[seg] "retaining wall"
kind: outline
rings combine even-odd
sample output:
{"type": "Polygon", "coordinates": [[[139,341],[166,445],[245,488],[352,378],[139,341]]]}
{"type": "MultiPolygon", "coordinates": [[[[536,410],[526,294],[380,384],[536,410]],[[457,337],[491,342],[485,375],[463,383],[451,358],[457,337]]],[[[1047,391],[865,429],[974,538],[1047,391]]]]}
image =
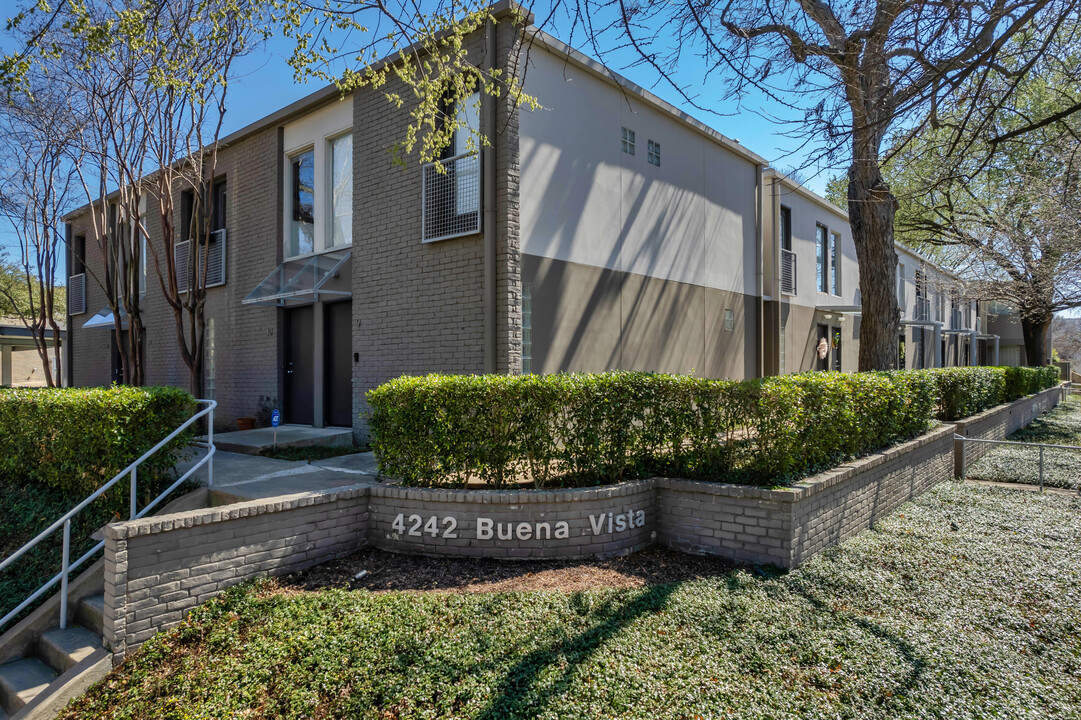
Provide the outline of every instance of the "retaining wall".
{"type": "Polygon", "coordinates": [[[187,611],[238,582],[262,574],[284,574],[357,550],[367,542],[368,487],[351,486],[332,493],[308,493],[154,517],[110,525],[105,528],[105,606],[104,629],[106,644],[118,659],[160,630],[177,625],[187,611]]]}
{"type": "MultiPolygon", "coordinates": [[[[1041,414],[1057,406],[1061,401],[1063,392],[1061,387],[1054,387],[994,408],[955,422],[955,433],[966,437],[990,440],[1000,440],[1029,424],[1041,414]]],[[[962,477],[966,468],[995,446],[982,443],[963,443],[959,439],[955,445],[953,477],[962,477]]]]}
{"type": "Polygon", "coordinates": [[[659,511],[658,542],[689,553],[718,555],[749,563],[771,563],[787,568],[795,568],[815,554],[862,531],[906,501],[911,500],[950,475],[953,459],[953,426],[944,426],[913,440],[812,477],[790,487],[771,489],[657,478],[659,511]]]}
{"type": "Polygon", "coordinates": [[[346,554],[368,544],[388,551],[439,556],[567,559],[627,554],[656,542],[688,553],[716,555],[747,563],[770,563],[794,569],[817,553],[865,529],[892,510],[955,473],[955,432],[1000,439],[1059,402],[1060,391],[1052,390],[976,416],[958,425],[943,425],[918,438],[777,490],[660,477],[607,487],[545,491],[450,490],[405,488],[369,482],[325,492],[299,494],[114,524],[105,528],[105,637],[117,661],[158,631],[177,625],[188,610],[238,582],[262,574],[284,574],[346,554]]]}

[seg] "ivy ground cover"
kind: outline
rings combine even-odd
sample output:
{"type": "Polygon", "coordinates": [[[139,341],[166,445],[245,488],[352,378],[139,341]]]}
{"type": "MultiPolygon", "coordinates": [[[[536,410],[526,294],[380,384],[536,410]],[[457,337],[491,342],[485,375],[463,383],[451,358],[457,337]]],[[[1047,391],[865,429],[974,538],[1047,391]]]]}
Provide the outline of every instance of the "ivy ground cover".
{"type": "Polygon", "coordinates": [[[67,711],[63,717],[161,718],[202,717],[500,718],[1077,718],[1081,700],[1081,500],[946,482],[860,535],[787,574],[761,568],[740,568],[703,579],[624,590],[466,594],[348,591],[286,591],[269,581],[241,586],[195,611],[183,626],[153,639],[67,711]]]}

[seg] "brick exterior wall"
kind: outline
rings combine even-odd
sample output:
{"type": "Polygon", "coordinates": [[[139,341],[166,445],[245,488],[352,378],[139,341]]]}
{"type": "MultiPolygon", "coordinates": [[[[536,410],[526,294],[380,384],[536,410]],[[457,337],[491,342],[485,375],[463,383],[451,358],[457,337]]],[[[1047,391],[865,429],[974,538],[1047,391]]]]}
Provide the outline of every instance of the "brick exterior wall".
{"type": "MultiPolygon", "coordinates": [[[[490,138],[495,165],[494,256],[486,259],[483,233],[429,244],[421,243],[421,171],[415,154],[396,159],[394,151],[409,121],[409,105],[397,109],[384,95],[391,91],[411,99],[413,92],[396,79],[383,88],[357,90],[353,95],[353,257],[347,266],[352,286],[352,370],[353,424],[357,441],[366,441],[366,391],[404,373],[476,373],[485,372],[485,293],[491,294],[495,371],[516,373],[521,367],[521,278],[518,227],[518,115],[506,93],[482,101],[495,104],[495,127],[489,127],[489,113],[482,113],[482,131],[490,138]],[[494,286],[486,291],[484,262],[488,261],[494,286]]],[[[243,305],[241,300],[282,261],[283,161],[282,127],[298,118],[294,116],[240,138],[220,150],[217,175],[227,181],[227,283],[208,290],[205,314],[215,324],[217,427],[232,430],[238,417],[255,415],[264,396],[280,408],[283,400],[283,314],[278,308],[243,305]]],[[[82,325],[107,304],[104,292],[91,275],[103,276],[103,263],[90,232],[88,215],[72,220],[72,234],[87,236],[87,313],[69,318],[69,334],[73,356],[73,383],[79,386],[109,385],[111,378],[110,329],[83,330],[82,325]]],[[[148,258],[148,290],[142,302],[147,383],[190,387],[189,371],[180,357],[173,314],[161,294],[152,258],[148,258]]],[[[496,66],[516,74],[520,32],[507,21],[496,24],[496,66]]],[[[161,247],[160,221],[151,198],[146,219],[152,242],[161,247]]],[[[483,29],[467,41],[469,56],[480,63],[486,49],[483,29]]],[[[174,221],[179,226],[179,190],[174,221]]]]}
{"type": "MultiPolygon", "coordinates": [[[[220,150],[216,177],[226,179],[228,197],[226,223],[227,232],[226,285],[208,289],[204,316],[215,321],[217,426],[228,429],[238,417],[255,414],[261,397],[279,398],[280,319],[277,309],[242,305],[242,300],[281,260],[279,197],[279,130],[269,127],[220,150]]],[[[162,295],[152,252],[162,252],[161,220],[153,198],[148,199],[146,222],[152,246],[147,258],[147,291],[140,305],[145,334],[146,383],[172,385],[191,390],[190,372],[180,357],[174,313],[162,295]]],[[[82,325],[108,303],[103,289],[91,274],[103,277],[103,258],[92,237],[88,215],[71,222],[73,235],[86,235],[87,313],[68,318],[73,358],[73,385],[80,386],[109,385],[111,378],[111,328],[83,329],[82,325]]],[[[174,225],[180,226],[179,188],[174,203],[174,225]]]]}
{"type": "MultiPolygon", "coordinates": [[[[962,420],[955,422],[956,434],[971,438],[990,440],[1002,440],[1014,432],[1028,425],[1041,414],[1057,406],[1062,399],[1062,388],[1054,387],[1001,406],[996,407],[962,420]]],[[[992,449],[994,445],[982,443],[966,443],[956,440],[954,476],[962,478],[967,467],[992,449]]]]}
{"type": "Polygon", "coordinates": [[[177,625],[189,610],[240,581],[260,575],[289,573],[353,551],[367,543],[368,487],[343,488],[331,493],[308,493],[229,505],[218,509],[190,511],[111,525],[105,529],[105,639],[118,661],[157,632],[177,625]]]}

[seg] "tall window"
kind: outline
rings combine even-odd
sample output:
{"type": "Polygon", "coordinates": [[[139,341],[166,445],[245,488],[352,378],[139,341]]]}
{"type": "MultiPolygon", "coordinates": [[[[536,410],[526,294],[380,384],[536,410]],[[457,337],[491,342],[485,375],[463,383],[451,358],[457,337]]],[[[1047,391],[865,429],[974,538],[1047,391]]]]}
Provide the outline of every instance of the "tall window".
{"type": "Polygon", "coordinates": [[[834,295],[841,295],[840,272],[840,253],[841,237],[839,233],[833,232],[830,235],[829,259],[830,269],[830,292],[834,295]]]}
{"type": "Polygon", "coordinates": [[[781,205],[780,212],[780,240],[782,249],[791,251],[792,247],[791,220],[791,209],[781,205]]]}
{"type": "Polygon", "coordinates": [[[817,287],[820,292],[829,292],[827,268],[827,228],[820,224],[816,226],[816,271],[817,287]]]}
{"type": "Polygon", "coordinates": [[[652,140],[648,140],[647,149],[647,162],[652,165],[659,167],[661,163],[660,158],[661,158],[660,151],[660,144],[652,140]]]}
{"type": "MultiPolygon", "coordinates": [[[[480,130],[479,113],[480,93],[475,93],[460,102],[456,110],[456,121],[459,126],[455,131],[452,150],[455,157],[477,151],[476,138],[480,130]]],[[[454,171],[455,189],[455,204],[457,216],[479,211],[480,193],[479,195],[480,167],[478,162],[466,162],[456,166],[454,171]]]]}
{"type": "Polygon", "coordinates": [[[621,146],[624,153],[631,155],[635,155],[635,132],[625,127],[621,127],[621,146]]]}
{"type": "Polygon", "coordinates": [[[329,245],[336,247],[352,245],[353,153],[353,137],[351,132],[330,141],[331,168],[330,219],[332,226],[328,232],[329,245]]]}
{"type": "Polygon", "coordinates": [[[314,150],[307,150],[290,158],[290,218],[288,254],[292,256],[314,252],[315,194],[315,161],[314,150]]]}

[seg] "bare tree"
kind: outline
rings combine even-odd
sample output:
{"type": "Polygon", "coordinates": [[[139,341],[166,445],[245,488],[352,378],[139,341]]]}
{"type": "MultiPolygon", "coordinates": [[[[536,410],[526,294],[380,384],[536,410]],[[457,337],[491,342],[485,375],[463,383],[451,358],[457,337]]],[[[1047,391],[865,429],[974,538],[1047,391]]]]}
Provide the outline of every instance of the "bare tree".
{"type": "Polygon", "coordinates": [[[59,261],[65,250],[63,216],[71,208],[76,179],[69,155],[72,141],[79,131],[63,102],[42,88],[31,97],[21,96],[8,103],[0,116],[0,130],[5,138],[3,154],[0,158],[0,213],[10,222],[18,242],[17,264],[21,281],[18,289],[0,284],[0,291],[15,309],[24,326],[30,330],[43,367],[46,384],[50,387],[62,386],[61,326],[56,318],[65,314],[63,289],[56,286],[59,261]],[[52,359],[49,354],[50,345],[53,349],[52,359]]]}
{"type": "Polygon", "coordinates": [[[1058,26],[1077,11],[1071,0],[997,0],[975,3],[922,0],[862,0],[829,4],[815,0],[729,0],[719,3],[688,0],[672,3],[655,0],[577,0],[566,5],[594,53],[629,50],[693,104],[698,96],[676,82],[675,71],[682,57],[698,53],[706,62],[708,77],[719,78],[728,97],[740,98],[752,87],[764,92],[774,104],[803,114],[796,134],[819,147],[815,160],[834,164],[847,154],[849,216],[860,269],[862,308],[859,369],[887,369],[894,363],[900,316],[894,292],[896,267],[893,222],[897,201],[881,173],[883,141],[892,132],[936,123],[937,102],[962,85],[998,75],[1022,78],[1031,60],[1047,50],[1047,38],[1035,28],[1058,26]]]}
{"type": "Polygon", "coordinates": [[[227,90],[234,61],[257,45],[265,36],[256,23],[260,3],[246,0],[178,0],[163,7],[146,32],[146,55],[160,73],[150,78],[149,101],[142,107],[144,124],[150,129],[148,148],[151,162],[160,169],[153,174],[152,187],[161,229],[160,244],[148,243],[159,287],[174,316],[176,337],[181,357],[189,370],[191,391],[198,396],[203,392],[203,349],[205,333],[205,306],[209,277],[208,266],[213,229],[209,219],[224,208],[215,207],[219,200],[214,191],[220,135],[226,111],[227,90]],[[189,218],[181,218],[176,202],[185,191],[192,201],[189,218]],[[177,247],[186,235],[191,251],[177,259],[177,247]]]}

